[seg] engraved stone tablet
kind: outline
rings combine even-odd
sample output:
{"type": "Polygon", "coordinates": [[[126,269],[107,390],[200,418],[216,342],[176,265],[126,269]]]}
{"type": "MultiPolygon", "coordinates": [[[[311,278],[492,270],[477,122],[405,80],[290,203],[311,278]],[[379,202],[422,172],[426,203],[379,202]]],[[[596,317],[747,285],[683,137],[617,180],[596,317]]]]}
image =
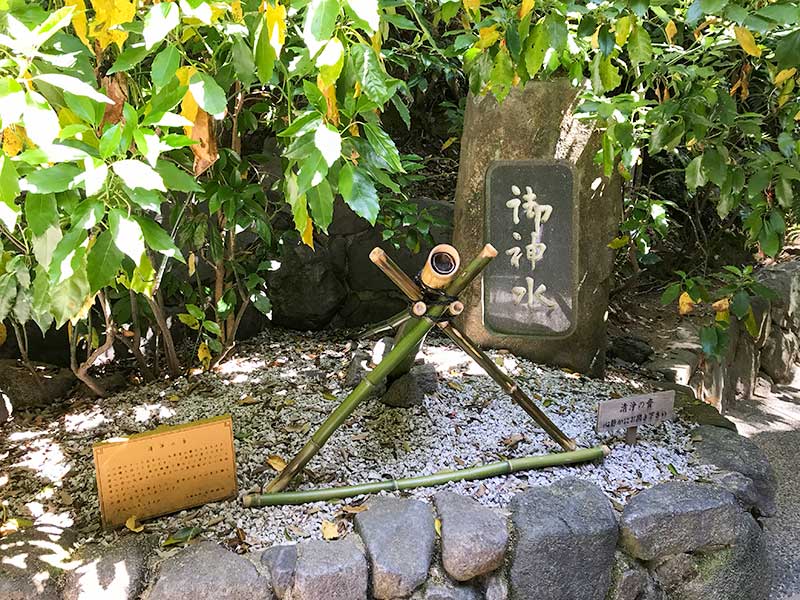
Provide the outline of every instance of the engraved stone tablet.
{"type": "Polygon", "coordinates": [[[493,333],[513,335],[566,336],[574,328],[577,293],[577,263],[575,250],[577,223],[573,168],[562,161],[495,161],[488,168],[486,179],[486,238],[498,251],[498,256],[486,269],[483,280],[484,324],[493,333]]]}

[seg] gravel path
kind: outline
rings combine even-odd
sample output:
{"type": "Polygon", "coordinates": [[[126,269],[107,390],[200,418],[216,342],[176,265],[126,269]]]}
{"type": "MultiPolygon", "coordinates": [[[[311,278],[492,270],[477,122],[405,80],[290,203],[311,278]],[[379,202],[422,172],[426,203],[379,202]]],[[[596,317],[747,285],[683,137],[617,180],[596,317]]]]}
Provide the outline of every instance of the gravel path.
{"type": "Polygon", "coordinates": [[[773,589],[771,600],[800,600],[800,470],[798,466],[798,451],[800,447],[800,372],[791,384],[777,387],[770,396],[738,403],[728,416],[736,423],[740,433],[753,439],[766,453],[775,469],[778,481],[777,497],[778,515],[765,521],[769,539],[768,546],[773,567],[773,589]]]}

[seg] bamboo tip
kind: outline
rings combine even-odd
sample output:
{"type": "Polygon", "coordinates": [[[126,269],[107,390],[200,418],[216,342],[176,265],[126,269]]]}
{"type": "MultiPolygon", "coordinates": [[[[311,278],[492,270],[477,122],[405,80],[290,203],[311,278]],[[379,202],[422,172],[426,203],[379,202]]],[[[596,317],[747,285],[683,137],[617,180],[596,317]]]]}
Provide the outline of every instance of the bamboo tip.
{"type": "Polygon", "coordinates": [[[451,315],[456,316],[460,314],[464,311],[464,304],[460,301],[453,301],[449,306],[449,311],[451,315]]]}
{"type": "Polygon", "coordinates": [[[577,446],[576,442],[572,439],[567,439],[566,442],[567,450],[569,451],[573,451],[577,450],[577,446]]]}
{"type": "Polygon", "coordinates": [[[611,451],[611,449],[606,445],[602,445],[601,448],[603,452],[604,457],[606,457],[610,455],[611,451]]]}
{"type": "Polygon", "coordinates": [[[418,301],[412,306],[412,310],[413,314],[420,317],[424,315],[427,311],[427,306],[423,301],[418,301]]]}
{"type": "Polygon", "coordinates": [[[372,262],[377,264],[383,261],[386,255],[384,250],[379,247],[375,247],[370,253],[369,257],[372,262]]]}
{"type": "Polygon", "coordinates": [[[497,256],[498,252],[495,247],[491,244],[487,243],[481,251],[480,256],[487,258],[493,258],[497,256]]]}

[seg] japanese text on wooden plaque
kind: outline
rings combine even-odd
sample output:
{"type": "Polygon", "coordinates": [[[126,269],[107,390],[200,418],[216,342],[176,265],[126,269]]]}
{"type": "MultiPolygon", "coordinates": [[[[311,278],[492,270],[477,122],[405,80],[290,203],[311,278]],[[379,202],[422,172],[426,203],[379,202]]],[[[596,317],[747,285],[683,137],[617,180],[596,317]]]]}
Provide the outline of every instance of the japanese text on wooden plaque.
{"type": "Polygon", "coordinates": [[[574,175],[570,165],[555,161],[496,161],[489,166],[486,179],[486,240],[498,249],[499,255],[485,270],[483,280],[484,325],[498,334],[560,336],[568,334],[573,328],[577,294],[576,203],[574,197],[574,175]]]}
{"type": "Polygon", "coordinates": [[[161,515],[206,503],[234,497],[237,491],[235,459],[233,443],[231,415],[225,415],[188,424],[162,428],[132,436],[120,441],[111,440],[94,445],[93,450],[102,521],[105,527],[122,525],[131,515],[141,519],[161,515]]]}
{"type": "Polygon", "coordinates": [[[674,409],[675,391],[664,391],[603,401],[598,404],[598,415],[597,432],[603,432],[623,428],[635,427],[658,424],[669,420],[673,420],[675,416],[674,409]]]}

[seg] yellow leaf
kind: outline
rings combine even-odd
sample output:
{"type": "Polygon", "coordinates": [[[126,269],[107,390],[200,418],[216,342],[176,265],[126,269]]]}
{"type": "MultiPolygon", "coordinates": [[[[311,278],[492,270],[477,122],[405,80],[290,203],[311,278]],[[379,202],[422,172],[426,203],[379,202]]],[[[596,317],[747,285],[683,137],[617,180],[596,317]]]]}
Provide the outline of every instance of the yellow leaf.
{"type": "Polygon", "coordinates": [[[598,26],[592,36],[590,44],[593,49],[599,49],[599,36],[600,26],[598,26]]]}
{"type": "Polygon", "coordinates": [[[234,0],[231,4],[231,12],[233,20],[237,22],[242,22],[243,18],[243,12],[241,2],[240,0],[234,0]]]}
{"type": "Polygon", "coordinates": [[[137,517],[134,515],[128,518],[125,523],[126,528],[133,532],[138,533],[144,530],[144,526],[137,521],[137,517]]]}
{"type": "Polygon", "coordinates": [[[180,398],[177,394],[173,394],[167,397],[168,401],[174,403],[179,401],[181,399],[180,398]]]}
{"type": "Polygon", "coordinates": [[[730,302],[728,298],[722,298],[712,304],[712,309],[717,313],[721,312],[725,312],[729,310],[730,302]]]}
{"type": "Polygon", "coordinates": [[[739,26],[734,26],[734,32],[737,40],[746,53],[751,56],[760,57],[762,53],[761,49],[757,45],[753,35],[747,28],[739,26]]]}
{"type": "Polygon", "coordinates": [[[781,70],[775,77],[774,83],[776,87],[781,85],[785,81],[790,78],[794,76],[797,71],[798,70],[794,67],[781,70]]]}
{"type": "Polygon", "coordinates": [[[81,41],[89,48],[90,52],[95,53],[88,38],[88,24],[86,14],[86,8],[84,0],[65,0],[65,6],[73,6],[74,8],[71,22],[76,34],[81,41]]]}
{"type": "Polygon", "coordinates": [[[694,302],[691,297],[687,292],[683,292],[679,298],[679,303],[678,301],[680,315],[686,315],[692,312],[694,308],[694,302]]]}
{"type": "Polygon", "coordinates": [[[624,46],[628,38],[632,28],[632,21],[630,16],[623,16],[615,23],[615,41],[617,45],[624,46]]]}
{"type": "Polygon", "coordinates": [[[267,459],[266,463],[276,471],[280,473],[286,468],[287,464],[285,460],[281,456],[277,455],[270,455],[267,459]]]}
{"type": "Polygon", "coordinates": [[[12,157],[18,155],[22,149],[23,145],[23,138],[18,134],[17,126],[11,125],[3,130],[2,135],[2,151],[8,156],[12,157]]]}
{"type": "Polygon", "coordinates": [[[301,236],[302,242],[311,248],[314,249],[313,232],[313,224],[311,218],[307,218],[305,229],[301,236]]]}
{"type": "Polygon", "coordinates": [[[800,111],[799,111],[795,114],[794,119],[796,121],[800,121],[800,111]]]}
{"type": "Polygon", "coordinates": [[[380,31],[376,31],[374,35],[371,38],[371,45],[375,52],[380,55],[382,48],[382,37],[380,31]]]}
{"type": "Polygon", "coordinates": [[[317,81],[317,85],[325,98],[327,107],[326,114],[326,120],[333,125],[339,127],[340,121],[338,107],[336,97],[336,90],[335,83],[326,87],[321,76],[318,76],[317,81]]]}
{"type": "Polygon", "coordinates": [[[323,519],[321,526],[323,538],[326,540],[332,540],[336,539],[340,536],[339,531],[338,525],[332,522],[323,519]]]}
{"type": "Polygon", "coordinates": [[[453,136],[449,138],[442,144],[441,148],[441,152],[445,150],[458,140],[458,136],[453,136]]]}
{"type": "Polygon", "coordinates": [[[677,33],[677,28],[673,20],[670,20],[665,27],[665,31],[667,39],[669,44],[672,45],[674,37],[677,33]]]}
{"type": "Polygon", "coordinates": [[[463,0],[463,6],[467,14],[474,14],[479,17],[480,11],[480,7],[481,3],[480,0],[463,0]]]}
{"type": "Polygon", "coordinates": [[[207,343],[203,342],[198,346],[197,356],[204,369],[209,369],[212,356],[209,347],[207,343]]]}
{"type": "Polygon", "coordinates": [[[103,50],[113,43],[117,45],[120,51],[129,34],[120,26],[130,22],[134,19],[136,12],[136,0],[90,0],[95,13],[95,17],[89,27],[88,35],[96,40],[103,50]]]}
{"type": "Polygon", "coordinates": [[[484,49],[492,47],[500,37],[500,33],[497,30],[497,25],[491,25],[493,26],[481,28],[479,31],[479,42],[475,45],[479,48],[484,49]]]}
{"type": "Polygon", "coordinates": [[[782,90],[778,98],[778,106],[781,107],[789,101],[794,96],[793,91],[795,87],[795,83],[794,79],[789,79],[784,85],[782,90]]]}
{"type": "Polygon", "coordinates": [[[718,322],[728,323],[729,321],[729,316],[730,314],[728,310],[723,310],[725,311],[720,311],[716,313],[715,320],[718,322]]]}
{"type": "Polygon", "coordinates": [[[238,404],[244,406],[258,404],[260,403],[260,400],[258,400],[249,395],[246,395],[238,401],[238,404]]]}
{"type": "Polygon", "coordinates": [[[194,157],[193,171],[195,176],[199,176],[214,164],[218,160],[219,156],[216,139],[213,127],[213,121],[208,113],[201,109],[198,109],[194,122],[194,126],[186,129],[190,129],[189,137],[197,142],[190,147],[194,157]]]}
{"type": "Polygon", "coordinates": [[[189,255],[187,263],[188,263],[188,273],[190,277],[194,275],[196,271],[196,256],[193,251],[189,255]]]}
{"type": "Polygon", "coordinates": [[[286,19],[286,8],[278,2],[273,5],[267,1],[265,4],[265,18],[269,42],[278,57],[285,42],[287,28],[286,19]]]}
{"type": "Polygon", "coordinates": [[[346,505],[342,507],[342,511],[348,514],[356,514],[368,510],[368,505],[346,505]]]}
{"type": "Polygon", "coordinates": [[[441,526],[441,521],[438,517],[434,522],[436,534],[441,537],[441,530],[442,524],[441,526]]]}
{"type": "Polygon", "coordinates": [[[7,338],[7,329],[5,325],[1,322],[0,323],[0,346],[2,346],[5,342],[7,338]]]}
{"type": "Polygon", "coordinates": [[[521,19],[525,18],[533,9],[535,5],[535,0],[522,0],[522,3],[519,9],[518,14],[518,18],[521,19]]]}

